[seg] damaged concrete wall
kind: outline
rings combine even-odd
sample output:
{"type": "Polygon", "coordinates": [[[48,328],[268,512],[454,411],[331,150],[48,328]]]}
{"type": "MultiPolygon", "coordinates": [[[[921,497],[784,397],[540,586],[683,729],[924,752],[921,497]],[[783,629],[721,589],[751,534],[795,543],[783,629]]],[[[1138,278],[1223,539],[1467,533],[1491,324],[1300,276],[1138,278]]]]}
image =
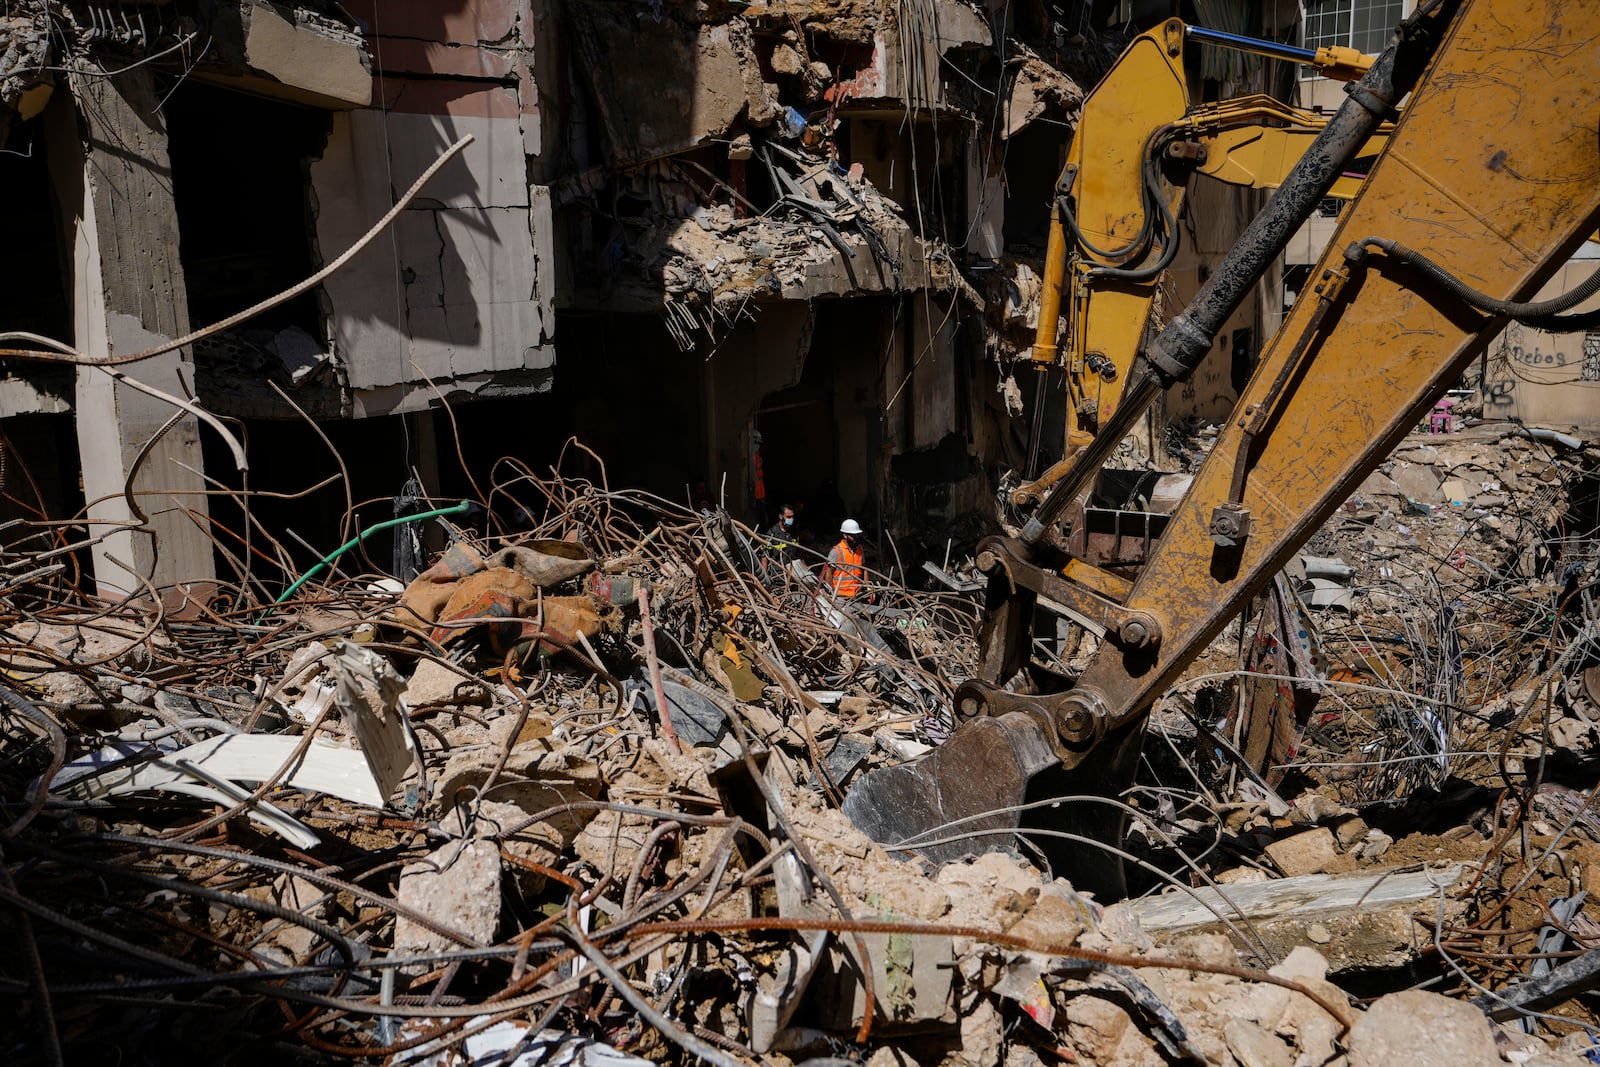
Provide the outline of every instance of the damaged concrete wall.
{"type": "Polygon", "coordinates": [[[519,28],[531,17],[524,3],[476,0],[448,13],[425,5],[352,5],[371,28],[377,108],[336,114],[327,152],[310,173],[318,207],[317,236],[325,257],[346,249],[447,146],[469,132],[476,140],[431,182],[425,196],[401,216],[388,238],[377,241],[326,284],[337,351],[346,368],[356,415],[413,410],[438,397],[425,378],[449,395],[547,389],[554,362],[549,199],[528,184],[529,130],[536,130],[539,99],[519,28]]]}
{"type": "MultiPolygon", "coordinates": [[[[167,161],[167,144],[153,72],[142,70],[111,77],[74,77],[73,98],[57,97],[51,109],[51,170],[66,232],[71,235],[75,349],[93,360],[131,354],[188,333],[190,324],[167,161]]],[[[207,512],[198,420],[188,415],[169,425],[177,410],[173,404],[119,383],[117,374],[181,398],[195,378],[190,353],[181,348],[116,370],[84,366],[77,369],[74,405],[87,513],[104,537],[91,548],[97,592],[104,597],[130,595],[183,582],[206,582],[214,576],[210,539],[203,528],[207,512]],[[147,517],[135,515],[128,497],[137,496],[147,517]]]]}
{"type": "MultiPolygon", "coordinates": [[[[1489,345],[1485,360],[1486,374],[1481,390],[1485,418],[1516,419],[1541,427],[1588,432],[1600,431],[1600,330],[1555,334],[1513,324],[1489,345]]],[[[1535,299],[1546,300],[1572,290],[1600,269],[1600,244],[1590,242],[1546,284],[1535,299]]],[[[1578,312],[1600,308],[1600,298],[1593,298],[1579,305],[1578,312]]]]}
{"type": "Polygon", "coordinates": [[[643,18],[636,9],[588,0],[570,0],[566,7],[574,50],[581,61],[573,66],[588,84],[615,162],[639,162],[683,151],[711,138],[726,136],[742,121],[754,127],[767,127],[777,118],[778,102],[765,86],[749,23],[737,17],[720,24],[686,25],[658,11],[643,18]]]}
{"type": "Polygon", "coordinates": [[[209,26],[212,47],[228,69],[210,69],[199,72],[204,80],[250,92],[317,107],[336,109],[366,107],[373,101],[370,59],[359,34],[327,17],[302,8],[274,4],[261,0],[242,0],[235,5],[219,4],[209,26]]]}

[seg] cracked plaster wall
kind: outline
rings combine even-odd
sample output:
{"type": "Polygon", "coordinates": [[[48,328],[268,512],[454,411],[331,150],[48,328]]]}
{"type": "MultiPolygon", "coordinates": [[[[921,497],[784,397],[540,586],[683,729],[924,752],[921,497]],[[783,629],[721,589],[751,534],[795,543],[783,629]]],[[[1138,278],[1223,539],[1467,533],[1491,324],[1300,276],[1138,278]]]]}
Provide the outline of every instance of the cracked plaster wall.
{"type": "MultiPolygon", "coordinates": [[[[1482,391],[1485,417],[1495,419],[1518,418],[1529,424],[1564,430],[1600,431],[1600,331],[1552,334],[1514,324],[1489,344],[1487,352],[1487,381],[1482,391]]],[[[1560,269],[1533,299],[1545,301],[1572,290],[1600,269],[1600,242],[1586,242],[1573,260],[1560,269]]],[[[1579,312],[1600,308],[1600,298],[1593,298],[1577,306],[1579,312]]]]}
{"type": "Polygon", "coordinates": [[[447,12],[426,5],[350,5],[373,31],[375,108],[336,114],[326,154],[310,171],[318,210],[317,235],[324,257],[336,256],[357,239],[446,147],[468,132],[476,139],[435,177],[393,227],[326,283],[334,337],[358,416],[424,408],[436,395],[426,378],[445,391],[478,392],[506,376],[501,385],[520,393],[547,389],[554,358],[549,200],[528,183],[528,157],[536,152],[538,101],[519,32],[530,13],[518,0],[472,0],[447,12]]]}
{"type": "Polygon", "coordinates": [[[673,18],[642,17],[637,9],[589,0],[571,0],[567,7],[579,75],[586,80],[615,162],[640,162],[689,149],[707,139],[729,135],[742,120],[755,127],[769,126],[777,115],[777,102],[768,92],[756,59],[750,25],[738,17],[720,25],[688,26],[673,18]]]}

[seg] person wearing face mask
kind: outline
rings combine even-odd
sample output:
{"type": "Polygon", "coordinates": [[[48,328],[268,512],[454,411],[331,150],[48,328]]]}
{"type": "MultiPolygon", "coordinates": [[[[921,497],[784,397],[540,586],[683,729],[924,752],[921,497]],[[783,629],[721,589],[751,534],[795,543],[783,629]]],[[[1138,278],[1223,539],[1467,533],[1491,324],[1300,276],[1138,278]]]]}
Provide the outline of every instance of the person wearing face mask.
{"type": "Polygon", "coordinates": [[[798,553],[797,533],[795,527],[795,508],[786,504],[779,509],[778,518],[763,534],[768,543],[768,549],[777,561],[786,566],[789,561],[797,557],[798,553]]]}

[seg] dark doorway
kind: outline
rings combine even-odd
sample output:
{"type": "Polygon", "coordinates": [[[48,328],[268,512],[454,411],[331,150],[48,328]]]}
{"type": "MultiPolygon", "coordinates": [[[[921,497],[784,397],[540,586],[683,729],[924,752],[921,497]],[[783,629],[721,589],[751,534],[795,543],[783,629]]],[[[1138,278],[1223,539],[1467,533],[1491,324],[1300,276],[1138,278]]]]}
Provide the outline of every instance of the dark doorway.
{"type": "MultiPolygon", "coordinates": [[[[316,270],[308,167],[324,151],[331,124],[328,112],[269,100],[210,86],[190,79],[175,90],[162,109],[167,118],[174,195],[191,321],[198,326],[214,322],[294,285],[316,270]]],[[[318,339],[325,334],[315,289],[251,321],[251,328],[273,330],[296,326],[318,339]]]]}
{"type": "Polygon", "coordinates": [[[818,525],[836,521],[832,507],[822,508],[830,514],[818,514],[818,505],[837,498],[839,463],[839,432],[835,412],[835,344],[828,331],[832,317],[819,311],[812,343],[798,385],[767,395],[757,412],[756,427],[762,438],[762,453],[769,507],[773,511],[786,502],[800,508],[800,527],[814,536],[824,537],[833,532],[818,525]]]}

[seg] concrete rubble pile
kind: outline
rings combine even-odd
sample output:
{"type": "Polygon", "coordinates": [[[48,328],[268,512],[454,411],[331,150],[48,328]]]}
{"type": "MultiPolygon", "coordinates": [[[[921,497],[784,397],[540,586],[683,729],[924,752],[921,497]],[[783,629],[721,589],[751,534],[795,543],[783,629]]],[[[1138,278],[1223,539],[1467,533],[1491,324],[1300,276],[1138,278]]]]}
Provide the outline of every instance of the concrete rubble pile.
{"type": "Polygon", "coordinates": [[[1585,765],[1583,688],[1594,669],[1594,543],[1550,543],[1543,530],[1571,501],[1543,489],[1591,476],[1594,448],[1481,434],[1407,446],[1361,490],[1286,580],[1288,604],[1321,638],[1316,711],[1298,721],[1288,767],[1246,760],[1252,719],[1295,705],[1296,687],[1241,659],[1270,609],[1225,636],[1157,711],[1128,840],[1141,900],[1093,900],[1025,849],[940,865],[869,841],[837,807],[858,775],[943,742],[953,687],[977,671],[980,589],[954,564],[872,575],[875,604],[835,602],[797,548],[767,541],[727,516],[557,473],[495,486],[532,528],[506,533],[492,509],[438,508],[443,543],[416,575],[357,574],[341,554],[275,597],[248,575],[226,595],[104,606],[76,592],[74,526],[17,522],[5,529],[0,918],[13,949],[0,971],[15,1062],[72,1062],[114,1048],[125,1063],[256,1056],[301,1063],[388,1056],[390,1063],[746,1063],[1222,1065],[1581,1064],[1593,1020],[1572,992],[1593,983],[1591,893],[1600,889],[1600,821],[1562,763],[1585,765]],[[1321,597],[1329,573],[1349,596],[1321,597]],[[1561,1013],[1534,1028],[1528,1011],[1561,1013]]]}

